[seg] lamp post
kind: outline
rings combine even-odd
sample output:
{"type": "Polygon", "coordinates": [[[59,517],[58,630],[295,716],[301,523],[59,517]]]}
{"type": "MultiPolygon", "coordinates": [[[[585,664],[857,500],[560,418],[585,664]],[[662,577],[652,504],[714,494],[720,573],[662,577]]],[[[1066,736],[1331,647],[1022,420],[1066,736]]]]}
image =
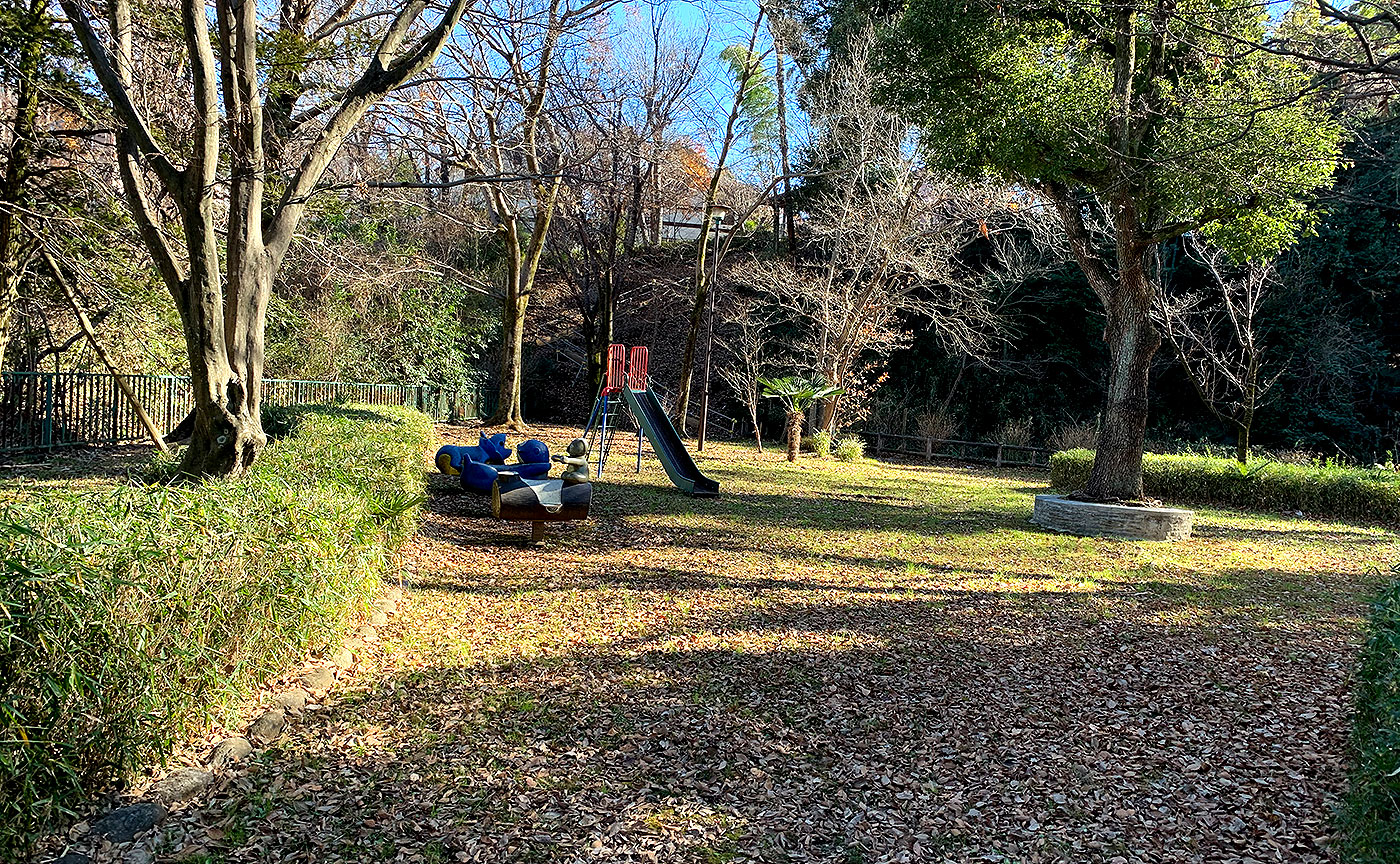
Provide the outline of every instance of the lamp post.
{"type": "Polygon", "coordinates": [[[714,339],[715,294],[717,289],[717,280],[720,246],[720,227],[730,208],[716,204],[711,207],[712,230],[714,239],[711,267],[711,276],[708,291],[708,317],[707,342],[703,372],[697,447],[697,451],[703,451],[706,442],[708,409],[714,339]]]}

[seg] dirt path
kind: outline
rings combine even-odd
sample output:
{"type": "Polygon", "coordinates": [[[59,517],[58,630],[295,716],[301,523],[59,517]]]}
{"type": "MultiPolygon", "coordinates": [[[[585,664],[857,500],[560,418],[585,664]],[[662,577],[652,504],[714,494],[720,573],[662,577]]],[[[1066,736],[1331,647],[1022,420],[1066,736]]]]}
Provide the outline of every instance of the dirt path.
{"type": "MultiPolygon", "coordinates": [[[[1203,513],[1201,538],[1175,547],[1053,537],[1024,524],[1034,477],[892,466],[788,465],[719,446],[701,464],[727,485],[719,502],[689,502],[667,487],[658,469],[620,471],[599,492],[590,524],[560,527],[536,550],[518,546],[528,527],[494,523],[486,501],[457,494],[439,477],[421,535],[405,553],[405,611],[386,628],[378,658],[335,703],[305,713],[281,743],[204,805],[178,815],[187,832],[167,848],[170,861],[809,861],[1224,862],[1325,860],[1329,813],[1342,782],[1347,678],[1368,566],[1397,556],[1396,536],[1379,530],[1203,513]]],[[[551,429],[552,450],[567,432],[551,429]]]]}

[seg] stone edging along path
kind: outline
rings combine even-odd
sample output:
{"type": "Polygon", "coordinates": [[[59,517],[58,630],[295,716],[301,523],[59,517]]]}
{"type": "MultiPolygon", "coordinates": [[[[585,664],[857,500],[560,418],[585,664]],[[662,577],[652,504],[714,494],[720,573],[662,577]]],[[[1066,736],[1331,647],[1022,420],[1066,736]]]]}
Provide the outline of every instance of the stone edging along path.
{"type": "Polygon", "coordinates": [[[403,599],[403,589],[395,587],[374,603],[375,611],[328,658],[310,661],[294,673],[270,683],[271,695],[243,726],[243,733],[224,736],[206,748],[190,747],[184,760],[198,763],[176,768],[149,785],[134,800],[70,827],[66,834],[46,845],[35,860],[64,864],[150,864],[161,824],[173,810],[197,801],[235,775],[258,750],[274,744],[291,723],[308,711],[319,710],[323,700],[336,685],[355,673],[380,640],[378,631],[398,612],[403,599]]]}

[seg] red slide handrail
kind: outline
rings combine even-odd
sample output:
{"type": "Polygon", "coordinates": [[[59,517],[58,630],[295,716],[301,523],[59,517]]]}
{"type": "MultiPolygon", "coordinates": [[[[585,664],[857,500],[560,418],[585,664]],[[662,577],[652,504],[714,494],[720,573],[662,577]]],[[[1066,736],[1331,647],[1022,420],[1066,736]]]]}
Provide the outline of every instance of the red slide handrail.
{"type": "Polygon", "coordinates": [[[624,384],[626,374],[627,354],[627,349],[624,344],[610,344],[608,351],[604,391],[606,393],[613,393],[620,392],[624,384]]]}
{"type": "Polygon", "coordinates": [[[647,384],[649,359],[649,349],[644,346],[633,346],[630,350],[627,369],[628,386],[634,390],[647,390],[647,384]]]}

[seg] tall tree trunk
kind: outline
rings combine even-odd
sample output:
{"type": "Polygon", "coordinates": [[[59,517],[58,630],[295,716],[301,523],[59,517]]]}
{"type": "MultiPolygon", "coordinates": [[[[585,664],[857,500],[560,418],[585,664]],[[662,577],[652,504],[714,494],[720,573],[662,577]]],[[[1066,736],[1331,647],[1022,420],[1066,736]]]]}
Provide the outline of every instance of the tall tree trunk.
{"type": "Polygon", "coordinates": [[[777,111],[779,130],[780,169],[783,177],[783,204],[781,209],[786,232],[790,258],[795,265],[797,258],[797,249],[791,197],[791,171],[789,157],[784,51],[780,43],[776,41],[774,46],[777,96],[777,111]]]}
{"type": "Polygon", "coordinates": [[[1148,414],[1148,389],[1150,368],[1161,340],[1151,318],[1152,293],[1148,264],[1152,256],[1149,249],[1141,247],[1135,238],[1120,241],[1118,282],[1109,295],[1105,336],[1110,354],[1109,383],[1102,423],[1093,464],[1085,491],[1088,497],[1097,500],[1138,500],[1143,498],[1142,461],[1148,414]]]}
{"type": "Polygon", "coordinates": [[[526,429],[522,408],[523,338],[527,309],[561,186],[561,180],[557,178],[547,183],[534,183],[535,214],[528,243],[524,249],[519,246],[518,217],[512,213],[504,195],[498,189],[494,193],[497,210],[503,217],[501,230],[507,243],[512,244],[508,260],[507,288],[503,302],[502,353],[497,409],[487,421],[487,425],[499,425],[518,430],[526,429]]]}
{"type": "Polygon", "coordinates": [[[502,354],[499,376],[498,403],[494,414],[486,421],[488,425],[499,425],[514,429],[525,429],[522,410],[523,336],[529,297],[517,288],[508,291],[503,305],[502,354]]]}
{"type": "MultiPolygon", "coordinates": [[[[718,190],[730,152],[735,143],[738,132],[738,122],[743,112],[744,100],[749,88],[760,76],[762,70],[756,62],[745,66],[736,88],[720,149],[707,190],[703,214],[703,221],[697,254],[694,283],[694,300],[682,356],[681,369],[677,386],[676,425],[680,434],[685,436],[696,351],[708,296],[711,289],[707,252],[713,209],[717,201],[718,190]]],[[[748,56],[752,57],[765,13],[761,6],[752,27],[748,45],[748,56]]]]}
{"type": "Polygon", "coordinates": [[[184,204],[186,245],[189,255],[188,276],[182,287],[185,301],[181,308],[196,416],[192,437],[182,456],[181,472],[190,476],[238,475],[251,465],[267,442],[256,407],[256,394],[249,394],[246,379],[231,366],[226,335],[216,235],[213,221],[211,193],[190,183],[184,204]]]}
{"type": "Polygon", "coordinates": [[[1110,355],[1109,385],[1093,464],[1085,491],[1087,497],[1101,501],[1138,500],[1144,497],[1141,472],[1148,408],[1148,380],[1152,361],[1162,339],[1151,319],[1157,246],[1144,237],[1135,205],[1128,192],[1109,202],[1116,239],[1117,273],[1112,270],[1093,241],[1085,223],[1083,205],[1074,193],[1056,183],[1041,186],[1059,213],[1072,254],[1107,312],[1104,336],[1110,355]]]}
{"type": "Polygon", "coordinates": [[[688,418],[691,384],[699,336],[711,285],[707,266],[713,196],[706,203],[697,253],[697,260],[694,278],[694,298],[681,360],[681,370],[678,384],[675,420],[677,430],[682,437],[688,435],[688,418]]]}
{"type": "Polygon", "coordinates": [[[628,205],[624,237],[624,249],[627,255],[632,255],[637,244],[638,232],[642,228],[643,194],[644,184],[640,156],[633,156],[631,163],[630,195],[628,205]]]}
{"type": "Polygon", "coordinates": [[[9,340],[14,308],[18,300],[21,277],[21,246],[17,211],[22,201],[34,149],[38,99],[37,79],[42,59],[42,41],[45,4],[39,0],[31,0],[21,32],[25,39],[18,50],[18,89],[15,99],[15,111],[3,182],[0,186],[0,369],[3,365],[9,340]]]}
{"type": "Polygon", "coordinates": [[[592,324],[586,329],[588,361],[587,368],[590,395],[596,395],[601,389],[606,371],[606,358],[608,349],[615,337],[616,295],[611,272],[602,275],[598,280],[598,300],[592,324]]]}
{"type": "Polygon", "coordinates": [[[1236,461],[1242,465],[1246,465],[1249,459],[1252,418],[1253,413],[1252,409],[1247,409],[1242,420],[1237,421],[1236,461]]]}
{"type": "Polygon", "coordinates": [[[789,462],[797,462],[800,446],[802,421],[805,412],[795,411],[787,414],[786,444],[786,455],[789,462]]]}

